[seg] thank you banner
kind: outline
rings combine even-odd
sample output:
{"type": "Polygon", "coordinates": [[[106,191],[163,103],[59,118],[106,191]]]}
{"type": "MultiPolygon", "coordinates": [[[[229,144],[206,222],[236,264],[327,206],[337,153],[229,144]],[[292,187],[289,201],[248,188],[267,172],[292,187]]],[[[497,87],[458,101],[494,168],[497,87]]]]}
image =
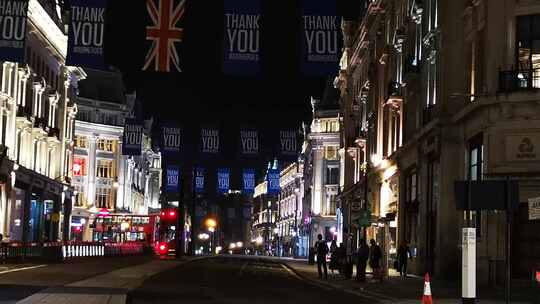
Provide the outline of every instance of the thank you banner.
{"type": "Polygon", "coordinates": [[[243,182],[243,193],[246,194],[252,194],[254,193],[255,185],[255,170],[253,169],[244,169],[242,178],[243,182]]]}
{"type": "Polygon", "coordinates": [[[205,187],[205,169],[202,167],[196,167],[195,170],[195,179],[194,183],[195,185],[195,193],[204,193],[205,187]]]}
{"type": "Polygon", "coordinates": [[[166,125],[161,127],[161,144],[162,152],[165,157],[174,157],[179,155],[181,151],[182,137],[182,130],[180,127],[172,125],[166,125]]]}
{"type": "Polygon", "coordinates": [[[122,148],[122,155],[141,155],[142,143],[143,130],[143,126],[141,122],[137,121],[136,119],[126,118],[125,121],[122,148]]]}
{"type": "Polygon", "coordinates": [[[178,166],[167,166],[166,169],[166,192],[171,193],[175,193],[179,192],[179,180],[180,170],[178,166]]]}
{"type": "Polygon", "coordinates": [[[224,5],[224,53],[223,70],[225,74],[255,74],[259,72],[260,66],[260,32],[261,0],[225,0],[224,5]]]}
{"type": "Polygon", "coordinates": [[[278,169],[269,169],[267,173],[267,193],[270,194],[278,194],[280,190],[280,173],[278,169]]]}
{"type": "Polygon", "coordinates": [[[292,158],[296,157],[299,151],[299,132],[294,129],[288,129],[284,130],[279,130],[279,145],[280,149],[279,151],[280,157],[285,158],[292,158]]]}
{"type": "Polygon", "coordinates": [[[251,155],[256,156],[259,152],[259,134],[257,130],[253,129],[241,129],[240,132],[240,154],[243,156],[247,156],[251,155]]]}
{"type": "Polygon", "coordinates": [[[229,187],[230,172],[228,168],[219,168],[217,172],[217,184],[218,182],[217,189],[218,193],[219,193],[223,194],[228,192],[230,188],[229,187]]]}
{"type": "Polygon", "coordinates": [[[0,61],[9,61],[21,63],[24,62],[25,54],[25,42],[27,18],[28,6],[28,0],[0,0],[0,61]]]}
{"type": "Polygon", "coordinates": [[[219,129],[213,128],[202,128],[200,132],[200,152],[207,154],[218,154],[220,151],[220,134],[219,129]]]}
{"type": "Polygon", "coordinates": [[[303,41],[302,54],[303,70],[305,74],[315,76],[326,76],[337,73],[340,58],[341,46],[341,18],[338,16],[336,0],[303,0],[303,10],[302,21],[303,25],[302,40],[303,41]]]}
{"type": "Polygon", "coordinates": [[[106,0],[71,0],[71,17],[68,34],[68,48],[66,64],[72,66],[78,66],[99,69],[105,68],[103,50],[104,44],[105,12],[106,0]]]}

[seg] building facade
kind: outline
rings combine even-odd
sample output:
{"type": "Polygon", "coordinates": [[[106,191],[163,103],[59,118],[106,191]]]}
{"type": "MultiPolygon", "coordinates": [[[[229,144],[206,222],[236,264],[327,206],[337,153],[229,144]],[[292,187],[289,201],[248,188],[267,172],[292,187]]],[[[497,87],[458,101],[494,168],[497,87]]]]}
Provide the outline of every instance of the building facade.
{"type": "Polygon", "coordinates": [[[253,197],[252,226],[251,237],[252,235],[252,242],[256,253],[262,255],[277,255],[277,240],[276,236],[278,231],[276,227],[277,215],[277,201],[275,195],[269,195],[267,189],[267,181],[264,181],[256,185],[253,197]]]}
{"type": "Polygon", "coordinates": [[[539,261],[539,239],[530,232],[539,229],[539,222],[527,219],[528,199],[538,197],[538,167],[540,163],[535,151],[539,118],[537,109],[539,56],[535,44],[540,38],[531,30],[539,19],[540,7],[533,1],[415,1],[378,0],[362,2],[358,17],[343,22],[345,48],[341,63],[341,71],[335,82],[341,92],[342,110],[344,114],[343,149],[359,149],[360,169],[353,159],[345,164],[346,184],[358,184],[356,191],[344,200],[350,206],[363,201],[362,178],[356,178],[368,172],[365,186],[366,207],[373,215],[365,236],[377,240],[385,250],[386,261],[391,262],[399,242],[409,243],[413,254],[410,270],[420,275],[429,271],[432,275],[453,279],[458,278],[461,261],[461,229],[469,218],[477,231],[477,277],[480,284],[503,282],[505,231],[505,213],[494,211],[458,212],[455,201],[454,182],[462,180],[492,180],[509,178],[518,181],[520,191],[519,208],[513,211],[512,274],[514,278],[528,278],[539,261]]]}
{"type": "Polygon", "coordinates": [[[28,4],[28,17],[24,63],[1,62],[0,83],[0,130],[1,146],[3,151],[0,175],[0,234],[9,241],[29,242],[68,239],[73,190],[70,184],[72,175],[71,169],[73,130],[77,107],[74,99],[78,82],[87,75],[82,69],[66,66],[67,37],[60,13],[52,6],[43,1],[31,0],[28,4]]]}

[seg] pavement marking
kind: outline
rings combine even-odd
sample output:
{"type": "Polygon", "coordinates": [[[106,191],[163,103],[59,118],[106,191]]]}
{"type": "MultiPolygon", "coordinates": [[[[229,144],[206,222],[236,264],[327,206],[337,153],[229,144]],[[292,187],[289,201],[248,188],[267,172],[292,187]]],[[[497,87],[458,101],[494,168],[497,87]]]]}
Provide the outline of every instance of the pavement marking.
{"type": "Polygon", "coordinates": [[[27,267],[18,268],[2,271],[0,271],[0,274],[3,274],[15,272],[27,270],[39,268],[47,266],[46,264],[42,264],[42,265],[31,266],[27,267]]]}

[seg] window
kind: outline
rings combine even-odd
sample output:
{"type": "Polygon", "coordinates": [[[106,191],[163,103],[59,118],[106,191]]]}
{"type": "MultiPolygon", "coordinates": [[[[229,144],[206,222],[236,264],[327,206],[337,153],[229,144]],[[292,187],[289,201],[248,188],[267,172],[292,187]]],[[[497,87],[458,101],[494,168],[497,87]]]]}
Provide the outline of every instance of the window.
{"type": "Polygon", "coordinates": [[[519,82],[518,86],[521,88],[527,88],[531,87],[536,88],[540,88],[540,15],[530,15],[528,16],[519,16],[517,19],[517,39],[516,54],[519,74],[518,75],[519,82]]]}
{"type": "Polygon", "coordinates": [[[114,176],[114,171],[113,162],[114,161],[110,160],[99,159],[97,162],[97,172],[96,176],[98,177],[105,178],[113,178],[114,176]]]}
{"type": "Polygon", "coordinates": [[[85,159],[80,157],[74,157],[73,164],[73,175],[76,176],[86,176],[86,168],[85,159]]]}
{"type": "Polygon", "coordinates": [[[327,169],[326,184],[329,185],[335,185],[339,184],[339,167],[328,167],[327,169]]]}
{"type": "MultiPolygon", "coordinates": [[[[483,135],[479,134],[469,140],[468,145],[468,179],[474,181],[483,180],[483,160],[484,158],[483,135]]],[[[481,225],[482,221],[481,216],[481,211],[471,211],[471,222],[476,224],[474,225],[477,229],[477,237],[481,237],[481,231],[482,233],[481,225]]]]}
{"type": "Polygon", "coordinates": [[[76,192],[75,206],[80,207],[85,205],[86,201],[84,190],[82,185],[78,184],[74,184],[74,189],[76,192]]]}
{"type": "Polygon", "coordinates": [[[111,189],[109,188],[96,188],[96,204],[97,208],[105,208],[112,209],[113,207],[113,194],[111,189]]]}
{"type": "Polygon", "coordinates": [[[114,140],[104,139],[98,139],[97,142],[97,149],[102,151],[111,152],[115,152],[115,142],[114,140]]]}
{"type": "Polygon", "coordinates": [[[405,202],[406,206],[405,223],[405,235],[406,241],[412,244],[417,244],[417,235],[416,235],[418,220],[418,213],[419,209],[418,202],[417,197],[418,199],[418,178],[416,170],[412,168],[409,172],[406,177],[405,184],[405,202]]]}
{"type": "Polygon", "coordinates": [[[88,141],[87,137],[78,135],[76,135],[75,138],[75,147],[80,148],[84,148],[84,149],[88,148],[88,141]]]}
{"type": "Polygon", "coordinates": [[[338,147],[336,146],[326,146],[324,149],[325,156],[324,156],[326,160],[338,160],[338,147]]]}

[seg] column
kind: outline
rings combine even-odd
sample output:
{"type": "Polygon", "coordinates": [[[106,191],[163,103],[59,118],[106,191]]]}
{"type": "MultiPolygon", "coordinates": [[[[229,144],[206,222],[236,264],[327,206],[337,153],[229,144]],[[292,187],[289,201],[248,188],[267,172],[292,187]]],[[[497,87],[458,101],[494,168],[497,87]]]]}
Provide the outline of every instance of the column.
{"type": "Polygon", "coordinates": [[[117,162],[118,173],[117,178],[118,186],[116,189],[117,193],[117,197],[116,208],[120,209],[124,209],[125,195],[125,191],[126,169],[126,161],[127,161],[126,157],[122,155],[122,147],[123,143],[119,140],[118,142],[117,157],[116,156],[117,162]]]}
{"type": "Polygon", "coordinates": [[[87,173],[88,185],[87,199],[89,207],[95,204],[96,182],[96,142],[97,138],[91,134],[88,138],[88,169],[87,173]]]}
{"type": "Polygon", "coordinates": [[[314,214],[317,215],[321,214],[323,210],[323,186],[324,173],[323,158],[323,152],[319,146],[312,151],[313,155],[313,170],[312,174],[313,182],[313,186],[312,203],[311,208],[314,214]]]}

